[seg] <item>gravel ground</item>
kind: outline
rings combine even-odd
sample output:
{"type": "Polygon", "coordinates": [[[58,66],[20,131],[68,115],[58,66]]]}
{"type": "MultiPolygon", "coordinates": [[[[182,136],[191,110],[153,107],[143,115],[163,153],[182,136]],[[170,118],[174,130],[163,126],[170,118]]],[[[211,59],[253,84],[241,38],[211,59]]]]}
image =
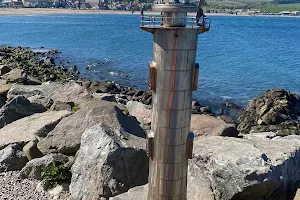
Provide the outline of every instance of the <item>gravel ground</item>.
{"type": "Polygon", "coordinates": [[[70,200],[69,193],[63,193],[58,197],[52,197],[46,192],[45,191],[39,192],[36,191],[36,187],[39,182],[38,180],[30,179],[22,179],[18,178],[18,172],[3,172],[5,173],[0,173],[0,200],[51,200],[55,199],[60,200],[70,200]]]}

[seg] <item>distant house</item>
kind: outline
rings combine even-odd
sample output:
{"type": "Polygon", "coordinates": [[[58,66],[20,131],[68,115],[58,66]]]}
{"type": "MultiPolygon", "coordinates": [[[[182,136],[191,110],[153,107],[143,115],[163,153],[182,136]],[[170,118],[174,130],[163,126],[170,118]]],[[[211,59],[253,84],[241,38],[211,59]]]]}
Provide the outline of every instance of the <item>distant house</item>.
{"type": "Polygon", "coordinates": [[[290,15],[292,13],[289,11],[282,11],[277,14],[281,15],[290,15]]]}
{"type": "Polygon", "coordinates": [[[48,0],[25,0],[24,5],[27,7],[35,7],[42,8],[51,7],[55,7],[53,2],[51,2],[48,0]]]}
{"type": "Polygon", "coordinates": [[[108,6],[107,1],[103,2],[101,1],[98,6],[100,10],[108,10],[108,6]]]}
{"type": "Polygon", "coordinates": [[[291,14],[293,16],[299,16],[300,14],[300,12],[298,11],[292,11],[291,14]]]}
{"type": "Polygon", "coordinates": [[[124,4],[117,4],[116,7],[117,10],[126,10],[126,5],[124,4]]]}
{"type": "Polygon", "coordinates": [[[0,7],[5,7],[3,8],[8,7],[8,3],[6,2],[1,2],[0,7]]]}
{"type": "Polygon", "coordinates": [[[97,2],[86,2],[84,3],[85,7],[85,8],[90,9],[99,9],[99,3],[97,2]]]}
{"type": "Polygon", "coordinates": [[[1,7],[15,7],[15,8],[19,7],[23,7],[23,2],[20,0],[5,0],[1,2],[1,7]]]}

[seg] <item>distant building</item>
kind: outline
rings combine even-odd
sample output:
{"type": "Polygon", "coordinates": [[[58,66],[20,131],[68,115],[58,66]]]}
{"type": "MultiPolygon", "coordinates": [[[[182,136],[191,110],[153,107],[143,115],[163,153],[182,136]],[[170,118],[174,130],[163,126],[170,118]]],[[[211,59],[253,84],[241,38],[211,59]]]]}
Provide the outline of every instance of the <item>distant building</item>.
{"type": "Polygon", "coordinates": [[[99,9],[99,3],[97,2],[85,2],[83,7],[84,7],[88,9],[99,9]]]}
{"type": "Polygon", "coordinates": [[[299,16],[300,14],[300,12],[298,11],[292,11],[291,14],[293,16],[299,16]]]}
{"type": "Polygon", "coordinates": [[[35,7],[40,8],[55,7],[54,5],[55,1],[54,3],[49,1],[50,0],[24,0],[24,7],[35,7]]]}
{"type": "Polygon", "coordinates": [[[290,15],[292,13],[289,11],[282,11],[277,14],[281,15],[290,15]]]}
{"type": "Polygon", "coordinates": [[[23,2],[20,0],[3,0],[1,3],[1,7],[15,7],[13,8],[23,7],[23,2]]]}

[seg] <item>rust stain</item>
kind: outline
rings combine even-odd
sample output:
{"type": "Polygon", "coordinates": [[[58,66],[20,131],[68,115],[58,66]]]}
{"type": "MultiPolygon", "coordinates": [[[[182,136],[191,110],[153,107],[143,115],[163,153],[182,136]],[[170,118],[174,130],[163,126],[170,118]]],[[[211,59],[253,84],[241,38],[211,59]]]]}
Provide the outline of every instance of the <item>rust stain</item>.
{"type": "Polygon", "coordinates": [[[171,127],[171,109],[174,102],[173,102],[175,86],[176,77],[176,73],[177,57],[177,50],[176,52],[177,47],[178,43],[177,45],[178,39],[177,41],[178,35],[178,31],[176,30],[174,30],[174,37],[172,55],[171,73],[170,82],[171,90],[169,92],[168,113],[168,117],[169,127],[171,127]]]}

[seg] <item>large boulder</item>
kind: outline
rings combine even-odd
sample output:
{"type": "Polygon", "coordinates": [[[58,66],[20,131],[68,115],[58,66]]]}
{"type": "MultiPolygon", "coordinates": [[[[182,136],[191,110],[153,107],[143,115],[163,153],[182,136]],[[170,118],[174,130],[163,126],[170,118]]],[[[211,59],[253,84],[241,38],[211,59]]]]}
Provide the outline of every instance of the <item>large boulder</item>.
{"type": "Polygon", "coordinates": [[[49,166],[55,162],[56,162],[64,164],[68,162],[69,162],[69,158],[66,156],[62,154],[48,154],[43,157],[34,159],[28,162],[22,169],[19,174],[20,177],[23,178],[28,178],[41,179],[41,174],[44,168],[49,166]]]}
{"type": "Polygon", "coordinates": [[[151,122],[151,115],[152,113],[151,106],[146,105],[140,102],[134,101],[128,101],[126,105],[126,109],[127,108],[130,115],[135,116],[140,123],[145,124],[150,124],[151,122]]]}
{"type": "Polygon", "coordinates": [[[63,110],[72,111],[72,107],[73,107],[76,105],[72,102],[68,102],[54,101],[50,108],[50,110],[58,111],[63,110]]]}
{"type": "Polygon", "coordinates": [[[103,197],[107,198],[125,192],[132,187],[147,183],[148,175],[148,159],[145,149],[144,151],[146,141],[142,139],[129,134],[121,135],[119,133],[112,129],[102,125],[95,125],[84,132],[81,139],[81,145],[74,164],[71,169],[72,173],[72,179],[70,187],[71,194],[74,200],[95,200],[103,197]]]}
{"type": "MultiPolygon", "coordinates": [[[[201,199],[210,200],[269,200],[276,199],[289,200],[293,198],[299,185],[300,179],[299,164],[300,166],[300,136],[289,137],[280,138],[276,137],[272,139],[252,135],[248,139],[214,136],[200,137],[194,141],[194,150],[193,159],[189,160],[188,183],[188,200],[197,200],[201,199]]],[[[127,200],[146,199],[147,195],[147,186],[131,189],[128,193],[123,194],[111,199],[118,200],[127,200]]]]}
{"type": "Polygon", "coordinates": [[[26,157],[24,155],[21,148],[22,147],[17,144],[10,144],[5,148],[1,150],[0,151],[0,172],[6,171],[10,171],[19,170],[23,168],[26,164],[28,161],[26,157]]]}
{"type": "Polygon", "coordinates": [[[92,127],[93,125],[100,124],[110,127],[120,134],[120,135],[125,132],[131,133],[141,137],[146,137],[144,132],[135,118],[130,116],[125,115],[118,107],[114,106],[98,106],[96,107],[86,108],[82,108],[78,111],[72,115],[64,119],[56,126],[54,130],[49,133],[46,138],[45,138],[38,143],[38,147],[42,153],[46,154],[49,153],[58,152],[71,155],[76,153],[80,146],[81,137],[84,131],[88,128],[92,127]]]}
{"type": "Polygon", "coordinates": [[[80,104],[84,102],[88,101],[92,99],[92,97],[85,88],[74,82],[70,82],[65,84],[51,82],[46,82],[41,85],[37,86],[26,86],[17,84],[15,85],[9,90],[7,95],[8,99],[10,99],[18,95],[22,95],[28,98],[31,97],[31,98],[35,96],[35,97],[52,99],[55,101],[68,102],[72,102],[80,104]]]}
{"type": "Polygon", "coordinates": [[[0,149],[1,149],[8,145],[12,143],[26,143],[30,141],[45,137],[59,122],[63,118],[73,113],[66,111],[52,111],[50,112],[38,113],[18,120],[12,123],[7,125],[0,130],[0,149]]]}
{"type": "Polygon", "coordinates": [[[11,71],[12,69],[9,67],[5,65],[0,65],[0,75],[3,75],[11,71]]]}
{"type": "Polygon", "coordinates": [[[24,155],[28,158],[26,159],[31,160],[37,158],[43,157],[43,154],[38,150],[37,145],[37,140],[33,140],[29,142],[23,147],[23,150],[22,148],[24,155]]]}
{"type": "Polygon", "coordinates": [[[204,174],[208,179],[216,200],[224,200],[233,199],[237,200],[252,199],[275,198],[271,195],[277,195],[277,199],[291,199],[295,192],[294,185],[300,181],[300,174],[298,167],[300,164],[300,155],[299,151],[300,145],[300,138],[292,140],[282,138],[266,139],[259,137],[253,137],[248,139],[212,137],[204,137],[195,142],[194,149],[194,157],[190,162],[191,177],[200,174],[204,174]]]}
{"type": "MultiPolygon", "coordinates": [[[[215,200],[213,192],[210,188],[210,184],[208,180],[205,180],[202,178],[188,176],[187,187],[187,200],[215,200]]],[[[139,186],[138,186],[131,189],[127,192],[116,196],[109,199],[112,200],[146,200],[148,196],[148,184],[145,185],[139,186]]]]}
{"type": "Polygon", "coordinates": [[[116,94],[120,93],[120,89],[116,86],[117,85],[113,83],[99,82],[93,82],[88,88],[88,90],[92,93],[105,93],[116,94]]]}
{"type": "Polygon", "coordinates": [[[15,68],[1,76],[1,79],[5,79],[8,83],[18,83],[30,85],[41,85],[42,83],[37,79],[31,76],[28,76],[26,71],[16,68],[15,68]]]}
{"type": "Polygon", "coordinates": [[[227,123],[221,119],[216,118],[212,116],[204,115],[193,114],[191,117],[191,131],[193,131],[194,132],[196,136],[225,136],[234,137],[238,136],[239,133],[235,127],[235,124],[231,124],[227,123]]]}
{"type": "Polygon", "coordinates": [[[7,94],[10,89],[10,88],[14,85],[6,82],[8,81],[0,79],[0,94],[5,100],[7,95],[7,94]]]}
{"type": "Polygon", "coordinates": [[[244,112],[240,115],[238,128],[241,133],[246,134],[250,132],[258,132],[273,131],[277,132],[281,135],[300,134],[300,124],[299,120],[300,112],[300,98],[297,94],[292,94],[284,90],[280,89],[273,89],[265,92],[265,93],[251,101],[244,112]]]}
{"type": "MultiPolygon", "coordinates": [[[[2,95],[0,93],[0,108],[6,104],[6,102],[2,95]]],[[[0,85],[0,87],[1,87],[1,86],[0,85]]]]}
{"type": "Polygon", "coordinates": [[[106,101],[115,102],[116,102],[116,99],[115,94],[105,93],[93,93],[92,96],[97,99],[106,101]]]}
{"type": "Polygon", "coordinates": [[[15,98],[10,101],[0,109],[0,128],[4,127],[4,126],[24,117],[37,113],[45,112],[47,109],[43,106],[39,104],[30,103],[28,99],[27,99],[23,96],[16,96],[15,98]]]}

